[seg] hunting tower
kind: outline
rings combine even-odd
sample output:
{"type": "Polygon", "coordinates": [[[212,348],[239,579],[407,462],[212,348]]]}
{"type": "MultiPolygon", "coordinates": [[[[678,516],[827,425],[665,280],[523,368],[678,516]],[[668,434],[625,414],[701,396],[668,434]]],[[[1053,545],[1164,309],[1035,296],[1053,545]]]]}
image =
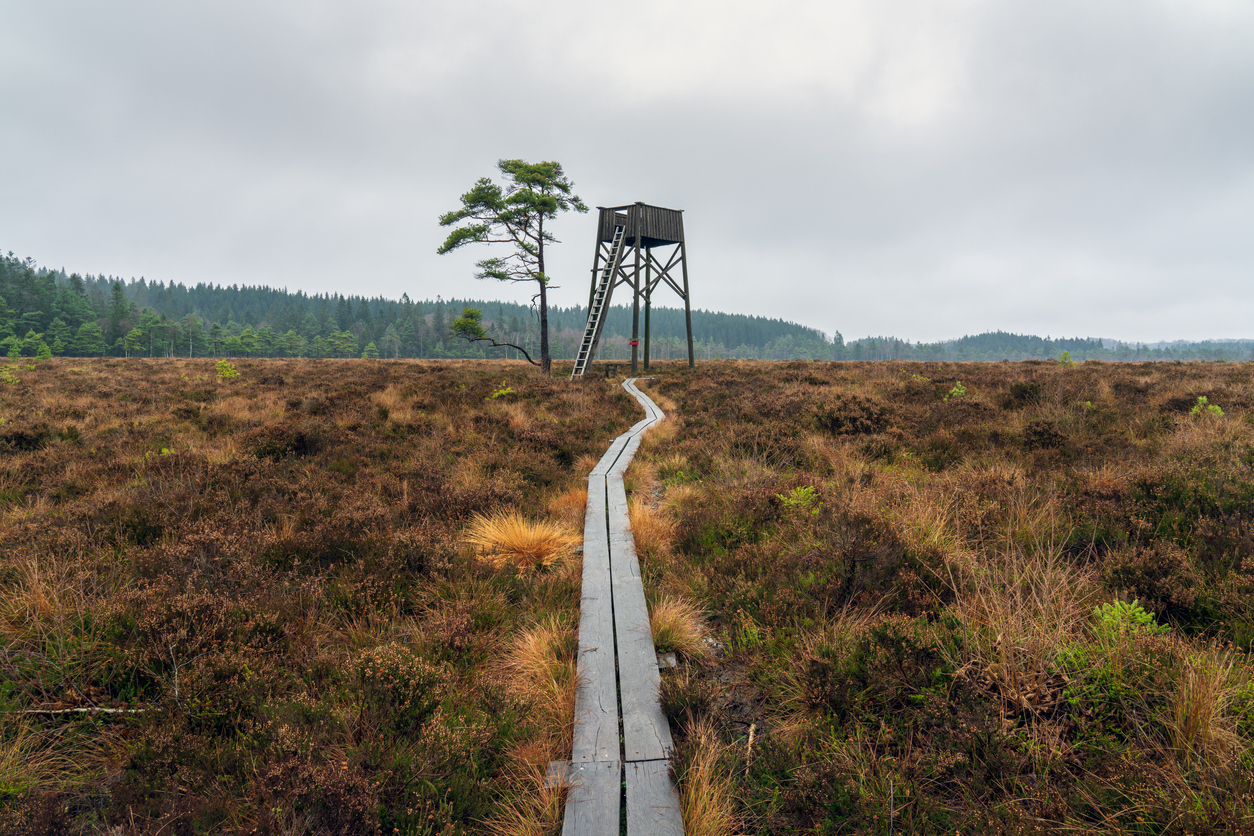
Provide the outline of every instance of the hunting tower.
{"type": "Polygon", "coordinates": [[[614,289],[620,285],[627,284],[633,293],[631,352],[632,374],[636,373],[639,342],[639,316],[642,296],[644,301],[644,370],[649,368],[650,309],[652,291],[663,281],[683,299],[690,369],[694,364],[692,329],[682,211],[638,203],[615,207],[599,207],[598,233],[591,280],[588,320],[572,374],[572,379],[583,376],[590,365],[601,333],[614,289]]]}

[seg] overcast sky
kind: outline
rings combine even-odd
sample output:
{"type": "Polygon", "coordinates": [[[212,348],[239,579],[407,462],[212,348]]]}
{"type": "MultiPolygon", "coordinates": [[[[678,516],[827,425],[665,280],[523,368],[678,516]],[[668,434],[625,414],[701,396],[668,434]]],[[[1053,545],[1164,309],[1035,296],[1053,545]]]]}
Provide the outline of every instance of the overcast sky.
{"type": "MultiPolygon", "coordinates": [[[[850,339],[875,334],[930,341],[990,330],[1142,340],[1254,337],[1254,2],[1239,0],[831,0],[824,2],[489,0],[247,0],[5,0],[0,9],[0,248],[54,268],[166,281],[264,284],[311,292],[520,299],[530,293],[470,277],[483,248],[436,256],[444,233],[435,220],[500,159],[559,160],[591,206],[644,202],[684,210],[694,307],[788,318],[850,339]]],[[[555,224],[562,243],[549,257],[556,305],[584,302],[595,237],[595,216],[571,214],[555,224]]]]}

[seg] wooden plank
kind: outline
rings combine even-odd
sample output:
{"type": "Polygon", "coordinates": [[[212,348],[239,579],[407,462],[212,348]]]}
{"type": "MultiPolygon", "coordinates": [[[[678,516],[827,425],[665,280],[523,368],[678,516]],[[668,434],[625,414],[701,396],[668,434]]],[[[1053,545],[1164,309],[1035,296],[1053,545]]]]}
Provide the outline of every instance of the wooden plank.
{"type": "Polygon", "coordinates": [[[572,764],[568,774],[574,783],[567,797],[562,832],[562,836],[617,836],[620,832],[621,822],[622,770],[619,761],[603,763],[572,764]]]}
{"type": "Polygon", "coordinates": [[[579,679],[577,683],[571,760],[579,762],[619,760],[619,721],[614,640],[612,622],[612,588],[609,544],[605,524],[604,479],[589,478],[589,499],[586,511],[577,663],[579,679]]]}
{"type": "Polygon", "coordinates": [[[615,761],[619,759],[619,718],[617,698],[614,639],[610,584],[603,580],[592,588],[586,588],[582,597],[579,630],[578,680],[577,684],[571,759],[576,762],[615,761]]]}
{"type": "Polygon", "coordinates": [[[616,463],[628,441],[629,437],[625,434],[615,440],[605,454],[591,472],[589,478],[596,476],[602,476],[616,463]]]}
{"type": "Polygon", "coordinates": [[[633,382],[634,393],[645,409],[658,420],[664,419],[665,415],[663,411],[642,391],[633,382]]]}
{"type": "Polygon", "coordinates": [[[606,504],[609,521],[609,530],[613,531],[615,527],[615,516],[619,517],[618,523],[626,525],[629,518],[628,513],[629,507],[624,485],[620,474],[612,474],[606,480],[606,504]]]}
{"type": "Polygon", "coordinates": [[[622,454],[619,458],[607,473],[607,476],[613,476],[621,480],[631,462],[641,443],[641,435],[638,434],[631,437],[625,446],[622,454]]]}
{"type": "Polygon", "coordinates": [[[639,578],[616,575],[614,579],[614,603],[624,750],[626,761],[666,759],[673,747],[668,722],[661,710],[658,696],[660,679],[643,588],[639,578]]]}
{"type": "Polygon", "coordinates": [[[678,794],[669,775],[669,764],[665,760],[625,764],[627,827],[627,836],[683,836],[682,816],[678,794]]]}
{"type": "Polygon", "coordinates": [[[588,497],[585,508],[585,534],[591,530],[605,529],[606,497],[606,481],[603,474],[595,474],[588,477],[588,497]]]}
{"type": "MultiPolygon", "coordinates": [[[[607,478],[608,521],[624,746],[625,757],[629,761],[666,759],[672,746],[668,723],[658,704],[659,673],[634,540],[630,531],[626,494],[617,463],[607,478]]],[[[628,381],[628,388],[643,405],[650,400],[638,391],[633,381],[628,381]]],[[[618,463],[628,461],[625,454],[618,463]]],[[[633,449],[640,443],[637,435],[633,449]]]]}
{"type": "Polygon", "coordinates": [[[615,576],[640,578],[640,571],[634,538],[630,530],[628,506],[626,495],[621,479],[613,478],[608,480],[608,539],[610,554],[611,573],[615,576]]]}

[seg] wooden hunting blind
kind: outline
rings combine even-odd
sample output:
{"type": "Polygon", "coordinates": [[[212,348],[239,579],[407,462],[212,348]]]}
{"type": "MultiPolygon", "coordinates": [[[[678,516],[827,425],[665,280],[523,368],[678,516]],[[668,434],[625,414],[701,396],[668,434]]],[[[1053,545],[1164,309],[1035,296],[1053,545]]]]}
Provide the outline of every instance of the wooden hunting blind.
{"type": "Polygon", "coordinates": [[[638,203],[615,207],[599,207],[598,232],[592,272],[587,324],[571,378],[582,377],[591,364],[603,327],[614,289],[623,284],[629,285],[633,293],[631,352],[632,373],[636,374],[639,343],[639,316],[642,296],[645,310],[644,337],[644,370],[649,368],[650,316],[652,291],[663,281],[683,299],[690,368],[695,364],[682,211],[638,203]]]}

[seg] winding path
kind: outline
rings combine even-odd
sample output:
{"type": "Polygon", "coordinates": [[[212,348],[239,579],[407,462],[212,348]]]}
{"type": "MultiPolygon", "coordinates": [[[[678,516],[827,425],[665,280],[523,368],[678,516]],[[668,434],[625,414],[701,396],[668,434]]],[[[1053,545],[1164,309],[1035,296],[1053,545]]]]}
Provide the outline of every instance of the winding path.
{"type": "Polygon", "coordinates": [[[574,782],[566,803],[563,836],[619,836],[625,796],[627,836],[680,836],[683,832],[678,795],[668,773],[668,758],[672,744],[669,727],[658,703],[659,672],[636,551],[629,525],[627,500],[622,476],[639,446],[644,431],[665,417],[661,410],[635,386],[634,377],[622,385],[645,409],[646,417],[616,439],[589,476],[585,524],[578,666],[580,679],[576,696],[572,757],[568,775],[574,782]]]}

